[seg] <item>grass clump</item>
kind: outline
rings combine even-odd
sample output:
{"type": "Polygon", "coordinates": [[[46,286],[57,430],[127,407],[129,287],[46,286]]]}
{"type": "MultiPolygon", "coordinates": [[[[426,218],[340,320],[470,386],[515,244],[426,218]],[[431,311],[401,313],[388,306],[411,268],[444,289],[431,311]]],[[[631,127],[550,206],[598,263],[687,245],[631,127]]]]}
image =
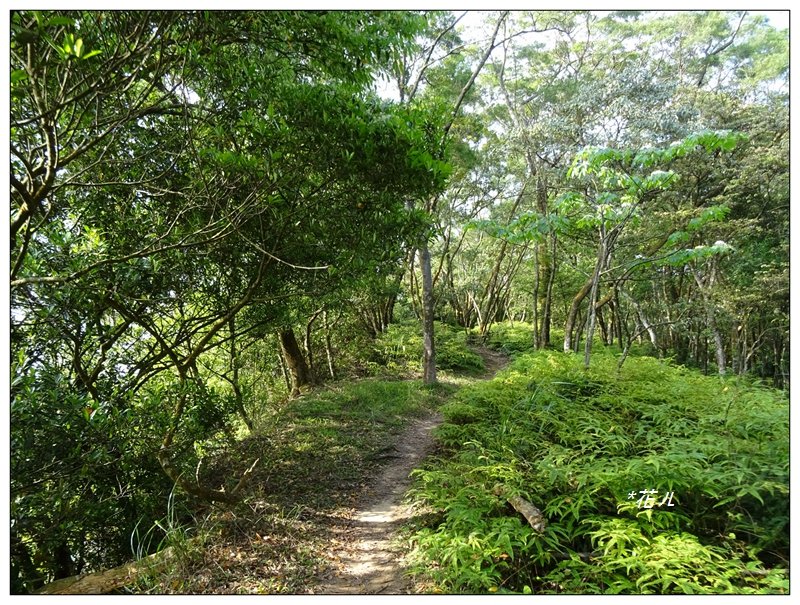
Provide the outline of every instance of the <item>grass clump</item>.
{"type": "Polygon", "coordinates": [[[589,371],[582,370],[580,356],[547,351],[520,356],[492,381],[465,388],[442,409],[446,420],[438,435],[450,455],[418,473],[413,497],[440,514],[410,537],[416,572],[447,592],[732,594],[788,592],[788,402],[781,392],[705,375],[644,357],[629,359],[618,375],[615,355],[598,352],[589,371]],[[544,533],[536,533],[507,502],[516,494],[539,506],[548,522],[544,533]]]}

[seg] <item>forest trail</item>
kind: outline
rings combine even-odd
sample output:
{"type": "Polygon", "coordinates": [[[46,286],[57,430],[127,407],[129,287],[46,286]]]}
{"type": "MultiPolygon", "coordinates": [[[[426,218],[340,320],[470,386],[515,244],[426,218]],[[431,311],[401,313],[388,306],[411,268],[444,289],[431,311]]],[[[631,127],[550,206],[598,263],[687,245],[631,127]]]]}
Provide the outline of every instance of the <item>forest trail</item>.
{"type": "MultiPolygon", "coordinates": [[[[412,422],[400,435],[394,445],[388,448],[383,455],[392,459],[379,476],[364,492],[352,515],[332,529],[338,547],[331,551],[331,561],[333,572],[319,579],[319,583],[308,588],[314,594],[410,594],[413,586],[404,573],[403,554],[394,543],[395,531],[417,514],[413,507],[401,501],[411,482],[409,475],[433,451],[434,443],[432,432],[442,421],[441,413],[435,412],[412,422]]],[[[483,357],[486,369],[481,379],[490,379],[509,362],[509,356],[483,347],[473,347],[483,357]]]]}

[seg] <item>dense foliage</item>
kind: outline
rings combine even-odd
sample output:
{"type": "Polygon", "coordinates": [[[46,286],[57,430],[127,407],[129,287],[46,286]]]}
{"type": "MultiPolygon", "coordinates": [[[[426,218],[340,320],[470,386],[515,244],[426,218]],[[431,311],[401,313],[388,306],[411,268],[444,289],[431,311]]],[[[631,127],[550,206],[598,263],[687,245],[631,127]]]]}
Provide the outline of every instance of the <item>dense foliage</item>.
{"type": "MultiPolygon", "coordinates": [[[[437,369],[478,378],[487,368],[473,346],[484,343],[509,353],[545,352],[519,360],[507,379],[466,393],[448,407],[442,439],[455,455],[439,473],[460,473],[463,514],[489,532],[477,541],[503,537],[465,568],[449,521],[419,540],[421,561],[442,554],[440,587],[456,589],[570,590],[609,591],[672,591],[780,590],[783,585],[786,441],[782,395],[746,385],[757,379],[788,391],[789,339],[788,235],[789,207],[788,35],[759,14],[728,11],[673,12],[503,11],[472,14],[443,11],[17,11],[10,12],[10,555],[12,592],[30,592],[55,579],[113,566],[159,549],[173,526],[190,524],[210,506],[238,507],[254,475],[300,456],[289,446],[232,459],[225,472],[211,472],[210,461],[268,430],[300,442],[289,407],[329,380],[365,379],[437,381],[437,369]],[[500,512],[503,494],[481,469],[489,460],[508,471],[506,486],[546,506],[552,527],[542,540],[500,512]],[[646,519],[617,508],[624,480],[673,488],[681,507],[646,519]],[[708,582],[653,562],[679,544],[675,561],[708,560],[708,582]],[[564,486],[582,480],[587,504],[567,527],[564,486]],[[651,554],[624,563],[612,530],[651,554]],[[669,460],[696,452],[678,475],[669,460]],[[684,368],[739,379],[716,383],[684,368]],[[584,375],[571,357],[552,350],[583,352],[584,375]],[[475,472],[487,497],[466,486],[475,472]],[[638,357],[643,354],[680,365],[680,370],[638,357]],[[568,456],[586,453],[586,469],[568,456]],[[552,471],[533,469],[550,458],[552,471]]],[[[379,417],[404,406],[403,387],[377,381],[355,395],[352,414],[363,420],[374,388],[379,417]]],[[[446,480],[424,495],[434,504],[454,495],[446,480]]],[[[310,403],[303,421],[331,411],[310,403]]]]}
{"type": "Polygon", "coordinates": [[[238,356],[243,349],[299,320],[310,295],[334,301],[347,297],[364,274],[386,272],[402,255],[401,245],[423,225],[407,204],[442,187],[440,149],[430,137],[438,116],[382,102],[367,90],[375,68],[387,64],[423,22],[413,13],[220,12],[13,12],[12,16],[11,211],[12,505],[12,574],[15,590],[126,559],[133,527],[154,522],[174,482],[194,497],[226,502],[236,485],[203,486],[187,479],[203,458],[201,442],[231,428],[231,414],[244,413],[238,356]]]}
{"type": "Polygon", "coordinates": [[[735,379],[721,381],[647,357],[632,358],[617,374],[615,355],[599,354],[589,372],[582,370],[579,357],[554,351],[522,355],[494,380],[464,389],[442,408],[447,422],[439,429],[439,438],[451,455],[418,472],[414,500],[428,505],[435,514],[412,537],[417,572],[432,578],[438,591],[470,592],[501,591],[545,593],[771,593],[788,591],[788,401],[778,392],[735,379]],[[548,526],[538,534],[509,506],[508,499],[519,494],[541,509],[548,526]]]}
{"type": "Polygon", "coordinates": [[[492,321],[525,319],[533,324],[532,338],[538,348],[559,344],[550,332],[563,328],[559,338],[565,350],[576,349],[597,331],[605,345],[648,339],[658,355],[676,355],[680,362],[717,373],[756,373],[782,388],[788,379],[788,62],[786,33],[775,30],[760,16],[746,13],[700,12],[663,14],[624,12],[599,15],[589,12],[523,11],[510,15],[505,27],[510,35],[487,64],[462,126],[468,170],[456,171],[443,198],[436,253],[441,259],[435,283],[438,316],[487,333],[492,321]]]}

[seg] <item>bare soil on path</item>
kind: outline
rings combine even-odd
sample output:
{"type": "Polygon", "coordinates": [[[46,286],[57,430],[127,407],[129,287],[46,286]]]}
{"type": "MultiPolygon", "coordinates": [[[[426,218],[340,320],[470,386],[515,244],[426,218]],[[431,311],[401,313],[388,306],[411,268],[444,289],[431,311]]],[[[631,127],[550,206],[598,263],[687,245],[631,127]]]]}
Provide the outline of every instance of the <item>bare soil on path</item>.
{"type": "MultiPolygon", "coordinates": [[[[412,506],[401,502],[410,484],[409,474],[434,450],[433,429],[441,423],[442,416],[437,412],[415,420],[398,436],[397,441],[383,452],[382,456],[391,459],[377,479],[366,488],[350,517],[332,528],[337,547],[331,552],[331,566],[334,571],[318,579],[318,583],[309,587],[309,592],[315,594],[411,594],[414,587],[404,572],[403,552],[395,543],[394,538],[397,530],[417,513],[412,506]]],[[[477,346],[474,350],[484,358],[487,373],[481,378],[488,379],[508,363],[508,355],[477,346]]]]}

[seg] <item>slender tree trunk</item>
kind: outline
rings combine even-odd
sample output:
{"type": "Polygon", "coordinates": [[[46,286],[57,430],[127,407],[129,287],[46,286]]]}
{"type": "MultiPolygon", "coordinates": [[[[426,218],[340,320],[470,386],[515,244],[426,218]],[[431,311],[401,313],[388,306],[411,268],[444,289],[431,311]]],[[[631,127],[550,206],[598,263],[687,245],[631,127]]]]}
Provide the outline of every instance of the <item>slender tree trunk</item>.
{"type": "Polygon", "coordinates": [[[705,308],[706,322],[714,341],[715,351],[715,357],[719,375],[725,375],[727,363],[723,339],[716,320],[716,311],[713,303],[708,294],[707,289],[713,281],[713,266],[711,270],[711,275],[708,280],[708,284],[704,283],[696,269],[692,268],[692,272],[702,299],[705,308]]]}
{"type": "Polygon", "coordinates": [[[539,332],[539,339],[538,348],[543,349],[551,345],[551,326],[553,289],[556,272],[556,253],[557,239],[555,234],[551,234],[550,239],[551,249],[545,263],[546,287],[541,316],[541,326],[539,332]]]}
{"type": "Polygon", "coordinates": [[[785,363],[787,343],[787,339],[782,336],[774,340],[774,355],[775,371],[773,379],[773,385],[777,388],[786,388],[786,377],[788,374],[785,367],[785,363]]]}
{"type": "Polygon", "coordinates": [[[311,383],[311,378],[309,369],[295,336],[292,328],[288,328],[280,332],[281,349],[291,378],[291,395],[296,396],[300,395],[300,388],[311,383]]]}
{"type": "Polygon", "coordinates": [[[307,364],[309,375],[309,379],[313,384],[315,381],[315,374],[312,337],[312,324],[310,321],[306,326],[304,338],[304,349],[306,354],[307,364]]]}
{"type": "Polygon", "coordinates": [[[639,303],[631,297],[630,301],[635,310],[641,324],[644,330],[648,335],[651,342],[659,358],[661,357],[660,348],[659,350],[657,335],[654,328],[645,315],[639,303]]]}
{"type": "Polygon", "coordinates": [[[584,359],[584,368],[589,369],[597,312],[596,305],[600,279],[600,276],[604,266],[607,252],[606,247],[606,234],[603,226],[600,227],[600,244],[597,256],[596,265],[594,272],[591,279],[591,286],[589,304],[587,312],[587,335],[585,344],[584,359]]]}
{"type": "Polygon", "coordinates": [[[616,334],[619,342],[620,348],[624,347],[623,338],[623,330],[627,330],[627,326],[625,324],[625,320],[623,320],[621,303],[619,297],[618,291],[615,288],[613,311],[615,319],[616,334]]]}
{"type": "Polygon", "coordinates": [[[703,364],[703,371],[705,375],[708,375],[708,364],[709,360],[708,349],[709,349],[708,344],[708,340],[707,336],[702,338],[703,350],[702,360],[703,364]]]}
{"type": "MultiPolygon", "coordinates": [[[[420,289],[413,265],[413,259],[412,259],[409,271],[409,292],[412,305],[412,309],[416,317],[421,319],[423,317],[423,313],[422,306],[423,308],[422,296],[420,292],[420,289]]],[[[417,250],[418,254],[421,254],[421,251],[417,250]]]]}
{"type": "MultiPolygon", "coordinates": [[[[541,323],[539,330],[537,345],[538,350],[550,346],[550,335],[552,292],[556,269],[556,243],[557,239],[555,233],[549,233],[545,249],[546,253],[538,260],[542,270],[541,280],[545,285],[544,297],[541,301],[541,323]]],[[[533,158],[528,154],[528,161],[532,168],[536,168],[537,188],[537,206],[540,213],[545,216],[548,211],[547,188],[546,176],[542,173],[542,167],[537,165],[533,158]]],[[[541,300],[537,296],[537,304],[541,300]]]]}
{"type": "Polygon", "coordinates": [[[423,290],[422,301],[423,329],[423,379],[425,384],[433,384],[437,383],[434,332],[434,301],[430,252],[426,241],[419,249],[419,261],[421,269],[423,290]]]}
{"type": "Polygon", "coordinates": [[[567,353],[573,351],[573,335],[577,318],[579,313],[581,303],[591,291],[594,281],[594,273],[585,283],[573,299],[568,313],[565,325],[565,330],[563,350],[567,353]]]}
{"type": "Polygon", "coordinates": [[[394,311],[397,300],[398,293],[400,290],[404,276],[410,265],[413,273],[413,259],[416,251],[413,247],[408,250],[405,260],[393,276],[388,293],[382,301],[376,304],[378,310],[379,320],[378,324],[381,332],[385,332],[389,325],[393,320],[394,311]]]}
{"type": "MultiPolygon", "coordinates": [[[[551,320],[552,286],[556,270],[556,236],[552,232],[547,240],[552,243],[552,250],[543,249],[537,243],[536,252],[536,284],[533,303],[534,343],[539,350],[550,345],[550,326],[551,320]],[[544,300],[541,299],[541,284],[546,284],[544,300]]],[[[499,84],[516,127],[522,132],[527,144],[526,158],[531,177],[536,179],[536,199],[538,212],[544,216],[548,213],[547,182],[546,175],[543,171],[543,165],[533,152],[535,146],[528,136],[528,126],[520,114],[519,108],[509,93],[505,85],[505,64],[507,55],[504,55],[499,72],[499,84]]],[[[570,350],[571,336],[565,338],[565,350],[570,350]]],[[[570,321],[574,324],[575,314],[570,321]]]]}
{"type": "MultiPolygon", "coordinates": [[[[287,392],[291,394],[292,390],[291,380],[284,356],[281,349],[277,354],[278,359],[287,390],[287,392]]],[[[276,333],[277,341],[280,348],[280,335],[276,333]]]]}
{"type": "Polygon", "coordinates": [[[601,339],[604,346],[610,345],[609,337],[610,331],[601,308],[596,308],[597,320],[597,325],[599,326],[601,334],[601,339]]]}
{"type": "Polygon", "coordinates": [[[498,303],[497,299],[498,293],[496,289],[501,263],[505,253],[506,243],[504,240],[501,245],[501,250],[497,258],[491,274],[490,279],[484,291],[484,295],[481,299],[483,309],[482,320],[479,326],[479,330],[482,336],[485,336],[488,332],[490,324],[494,321],[497,311],[498,303]]]}
{"type": "Polygon", "coordinates": [[[577,354],[580,349],[581,340],[586,323],[586,318],[579,311],[577,320],[577,324],[576,335],[574,345],[572,352],[577,354]]]}
{"type": "Polygon", "coordinates": [[[393,320],[394,310],[397,298],[397,291],[395,290],[388,296],[381,309],[381,330],[385,332],[393,320]]]}
{"type": "Polygon", "coordinates": [[[514,279],[516,276],[528,251],[529,243],[522,246],[515,261],[512,254],[509,268],[501,284],[502,300],[502,304],[505,316],[513,320],[512,314],[510,310],[513,298],[512,288],[514,279]]]}
{"type": "Polygon", "coordinates": [[[731,369],[733,374],[741,374],[741,364],[743,356],[743,343],[740,334],[742,331],[742,327],[740,323],[731,327],[730,339],[731,347],[731,356],[730,354],[731,369]]]}
{"type": "MultiPolygon", "coordinates": [[[[424,379],[425,384],[433,384],[437,383],[435,353],[433,316],[434,310],[433,279],[428,239],[427,235],[419,254],[422,276],[423,361],[424,379]]],[[[496,40],[500,29],[508,16],[509,11],[504,11],[499,17],[489,44],[467,82],[462,89],[455,103],[450,118],[443,129],[440,141],[442,146],[446,144],[450,130],[460,110],[461,106],[483,67],[496,47],[496,40]]],[[[429,215],[433,215],[436,209],[436,198],[425,205],[429,215]]]]}
{"type": "Polygon", "coordinates": [[[718,374],[722,376],[726,374],[726,370],[727,362],[724,341],[716,322],[716,317],[714,311],[710,307],[707,311],[707,316],[710,329],[711,328],[714,340],[715,348],[715,356],[718,369],[718,374]]]}
{"type": "Polygon", "coordinates": [[[334,358],[331,341],[330,328],[327,311],[323,311],[323,325],[325,333],[325,346],[329,372],[331,379],[335,380],[336,375],[333,358],[334,358]]]}
{"type": "MultiPolygon", "coordinates": [[[[309,380],[316,385],[317,379],[316,371],[314,366],[313,347],[313,324],[322,313],[324,309],[318,309],[311,317],[307,323],[306,326],[304,338],[304,346],[307,357],[307,365],[309,373],[309,380]]],[[[384,331],[382,327],[380,331],[384,331]]]]}
{"type": "Polygon", "coordinates": [[[533,332],[532,336],[533,340],[533,344],[536,349],[541,348],[539,344],[541,340],[540,336],[539,315],[539,300],[540,274],[539,251],[540,245],[538,242],[534,246],[534,278],[533,299],[532,314],[533,332]]]}
{"type": "MultiPolygon", "coordinates": [[[[503,261],[505,258],[508,247],[508,241],[503,238],[490,276],[480,300],[483,307],[482,320],[479,328],[481,335],[485,337],[491,324],[495,319],[498,309],[498,299],[500,296],[500,286],[498,286],[503,261]]],[[[511,222],[523,198],[527,185],[523,185],[516,198],[508,217],[507,222],[511,222]]]]}
{"type": "Polygon", "coordinates": [[[244,406],[244,399],[239,380],[239,375],[240,361],[236,349],[235,326],[235,317],[231,317],[229,325],[230,335],[230,366],[232,374],[231,383],[234,393],[236,409],[245,423],[249,431],[253,432],[253,423],[244,406]]]}

